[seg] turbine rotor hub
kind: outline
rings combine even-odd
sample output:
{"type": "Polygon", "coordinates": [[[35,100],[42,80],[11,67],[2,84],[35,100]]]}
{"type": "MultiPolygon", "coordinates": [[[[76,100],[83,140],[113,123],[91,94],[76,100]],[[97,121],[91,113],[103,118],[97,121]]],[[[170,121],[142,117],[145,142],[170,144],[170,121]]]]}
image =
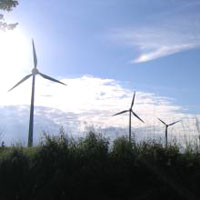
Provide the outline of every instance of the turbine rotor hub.
{"type": "Polygon", "coordinates": [[[39,72],[37,68],[33,68],[32,70],[32,74],[35,75],[39,73],[39,72]]]}

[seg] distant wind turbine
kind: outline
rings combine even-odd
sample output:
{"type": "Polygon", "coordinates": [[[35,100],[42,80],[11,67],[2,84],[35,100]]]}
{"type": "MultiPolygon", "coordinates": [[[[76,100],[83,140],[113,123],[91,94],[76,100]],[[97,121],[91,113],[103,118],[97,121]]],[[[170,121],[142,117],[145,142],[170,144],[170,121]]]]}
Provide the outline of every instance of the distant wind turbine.
{"type": "Polygon", "coordinates": [[[129,110],[125,110],[115,114],[113,116],[119,115],[124,113],[129,112],[129,143],[131,140],[131,114],[132,114],[142,122],[144,123],[144,122],[134,111],[133,113],[133,109],[132,109],[134,104],[136,92],[134,92],[132,101],[131,106],[129,110]]]}
{"type": "Polygon", "coordinates": [[[181,120],[174,122],[170,124],[167,124],[162,120],[158,118],[159,121],[165,125],[165,141],[166,145],[165,143],[166,149],[168,145],[168,127],[171,126],[172,126],[181,121],[181,120]]]}
{"type": "Polygon", "coordinates": [[[32,147],[33,143],[33,131],[34,113],[34,105],[35,87],[35,78],[38,74],[44,78],[64,85],[67,85],[53,78],[39,72],[37,68],[37,57],[34,42],[34,40],[32,40],[33,54],[34,68],[32,69],[32,73],[26,76],[21,80],[14,86],[8,91],[10,91],[12,90],[19,85],[25,81],[32,76],[32,94],[31,99],[30,114],[29,125],[28,142],[28,147],[32,147]]]}

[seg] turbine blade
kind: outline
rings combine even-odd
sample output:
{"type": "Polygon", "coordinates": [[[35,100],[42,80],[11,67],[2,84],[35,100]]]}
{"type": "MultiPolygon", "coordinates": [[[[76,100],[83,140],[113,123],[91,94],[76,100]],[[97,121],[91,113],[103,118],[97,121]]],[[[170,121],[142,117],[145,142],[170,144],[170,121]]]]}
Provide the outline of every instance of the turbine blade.
{"type": "Polygon", "coordinates": [[[46,75],[39,72],[38,74],[42,76],[42,77],[51,81],[56,82],[61,84],[66,85],[66,84],[51,77],[46,75]]]}
{"type": "Polygon", "coordinates": [[[34,40],[32,39],[33,53],[34,64],[34,68],[37,68],[37,56],[34,43],[34,40]]]}
{"type": "Polygon", "coordinates": [[[131,111],[133,115],[137,118],[142,122],[145,123],[137,114],[132,111],[131,111]]]}
{"type": "Polygon", "coordinates": [[[175,125],[177,123],[181,121],[181,120],[174,122],[168,125],[169,126],[175,125]]]}
{"type": "Polygon", "coordinates": [[[129,111],[130,110],[124,110],[124,111],[114,114],[113,116],[119,115],[129,111]]]}
{"type": "Polygon", "coordinates": [[[134,104],[136,92],[134,92],[132,101],[131,106],[131,110],[134,104]]]}
{"type": "Polygon", "coordinates": [[[25,81],[30,77],[33,75],[31,74],[26,76],[21,80],[14,86],[9,90],[8,91],[8,92],[12,90],[19,85],[25,81]]]}
{"type": "Polygon", "coordinates": [[[167,126],[167,124],[163,121],[161,119],[157,118],[160,122],[167,126]]]}

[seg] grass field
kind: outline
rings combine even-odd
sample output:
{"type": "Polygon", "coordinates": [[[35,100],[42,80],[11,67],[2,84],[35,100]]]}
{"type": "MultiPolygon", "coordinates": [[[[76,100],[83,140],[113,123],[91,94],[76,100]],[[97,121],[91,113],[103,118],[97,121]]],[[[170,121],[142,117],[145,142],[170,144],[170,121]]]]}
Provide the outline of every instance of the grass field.
{"type": "Polygon", "coordinates": [[[151,140],[141,142],[136,144],[133,140],[130,144],[127,138],[123,137],[116,139],[111,146],[108,140],[91,132],[86,137],[78,140],[67,139],[63,133],[56,137],[45,136],[43,143],[37,146],[30,148],[16,146],[0,148],[0,199],[32,199],[36,200],[41,199],[55,200],[64,199],[136,199],[140,200],[144,199],[187,199],[200,199],[200,156],[198,146],[188,145],[183,149],[175,143],[166,148],[159,141],[151,140]]]}

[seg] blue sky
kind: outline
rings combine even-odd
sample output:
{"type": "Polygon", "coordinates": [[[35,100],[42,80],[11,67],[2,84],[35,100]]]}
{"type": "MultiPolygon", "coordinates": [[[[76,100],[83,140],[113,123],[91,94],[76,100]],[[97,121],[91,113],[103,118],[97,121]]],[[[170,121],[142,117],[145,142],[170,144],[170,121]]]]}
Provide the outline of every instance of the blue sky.
{"type": "Polygon", "coordinates": [[[199,20],[200,17],[199,12],[200,5],[198,1],[186,1],[182,0],[174,1],[167,1],[153,0],[150,2],[146,0],[135,1],[107,0],[79,0],[77,1],[60,1],[58,4],[53,1],[36,1],[22,2],[13,15],[30,36],[35,38],[38,51],[40,66],[44,68],[47,67],[50,74],[73,77],[88,74],[99,77],[106,78],[112,78],[122,81],[128,81],[131,87],[148,91],[157,92],[161,95],[168,96],[176,99],[177,103],[185,106],[189,106],[192,112],[198,112],[200,95],[198,94],[199,86],[198,82],[199,70],[199,46],[200,40],[199,35],[200,31],[199,20]],[[142,55],[147,52],[152,53],[165,46],[168,48],[169,53],[158,53],[157,58],[143,63],[130,63],[142,55]],[[188,45],[188,47],[181,47],[181,45],[188,45]],[[178,46],[175,50],[173,46],[178,46]]]}
{"type": "MultiPolygon", "coordinates": [[[[138,91],[141,96],[137,98],[142,99],[143,95],[149,96],[156,106],[156,98],[165,99],[160,105],[165,101],[165,106],[169,105],[178,109],[174,112],[181,115],[186,114],[193,116],[198,116],[200,111],[199,75],[200,71],[199,65],[200,61],[200,13],[199,15],[200,4],[198,0],[167,0],[125,0],[82,0],[66,1],[62,0],[58,2],[51,0],[47,1],[31,0],[29,1],[20,1],[20,5],[12,12],[8,16],[9,21],[19,21],[18,29],[23,32],[26,38],[26,48],[29,44],[28,41],[33,37],[35,41],[38,56],[39,68],[42,72],[60,79],[66,80],[66,83],[73,81],[78,82],[82,80],[86,82],[95,81],[90,84],[99,83],[97,88],[101,85],[105,86],[106,79],[112,85],[114,85],[121,90],[130,92],[134,90],[138,91]]],[[[33,66],[23,68],[21,74],[16,75],[16,80],[13,80],[13,85],[21,75],[25,75],[33,66]]],[[[68,110],[53,104],[47,106],[51,107],[58,108],[67,114],[68,110]]],[[[31,50],[27,50],[29,56],[26,63],[31,64],[31,50]]],[[[169,113],[163,113],[163,117],[167,119],[171,117],[169,113]]],[[[125,103],[119,103],[119,111],[124,108],[120,108],[125,103]]],[[[126,102],[130,101],[130,96],[128,92],[126,102]]],[[[87,100],[87,103],[97,105],[92,101],[87,100]]],[[[29,99],[21,105],[28,105],[29,99]]],[[[88,107],[88,110],[95,111],[96,107],[93,109],[88,107]]],[[[45,104],[39,103],[38,106],[45,106],[45,104]]],[[[79,90],[78,86],[70,86],[75,88],[79,90]]],[[[117,111],[117,104],[113,111],[117,111]]],[[[99,124],[104,124],[100,119],[99,124]]],[[[72,91],[77,94],[80,91],[72,91]]],[[[12,86],[12,81],[8,83],[12,86]]],[[[159,112],[159,108],[156,108],[157,112],[159,112]]],[[[76,96],[81,100],[82,97],[76,96]]],[[[81,103],[77,100],[77,104],[81,103]]]]}

